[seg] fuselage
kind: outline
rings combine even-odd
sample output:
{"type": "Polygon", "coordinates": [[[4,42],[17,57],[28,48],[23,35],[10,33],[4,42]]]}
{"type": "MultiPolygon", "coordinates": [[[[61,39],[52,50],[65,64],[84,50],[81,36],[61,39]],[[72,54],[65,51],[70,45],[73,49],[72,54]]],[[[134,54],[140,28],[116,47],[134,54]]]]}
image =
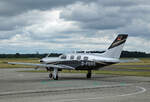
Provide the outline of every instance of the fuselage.
{"type": "Polygon", "coordinates": [[[119,59],[111,58],[103,57],[97,54],[83,53],[71,53],[69,54],[65,54],[61,55],[58,57],[46,57],[42,59],[41,60],[40,62],[47,64],[63,65],[65,65],[70,66],[76,69],[77,70],[98,70],[98,69],[103,67],[106,66],[114,64],[119,62],[119,59]]]}

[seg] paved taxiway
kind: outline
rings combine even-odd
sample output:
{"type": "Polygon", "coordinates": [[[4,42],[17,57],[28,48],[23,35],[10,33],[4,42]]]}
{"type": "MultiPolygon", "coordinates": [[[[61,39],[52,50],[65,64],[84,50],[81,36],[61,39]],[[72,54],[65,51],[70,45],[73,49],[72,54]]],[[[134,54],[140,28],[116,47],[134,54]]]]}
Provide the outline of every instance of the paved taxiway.
{"type": "Polygon", "coordinates": [[[110,65],[112,66],[107,66],[100,69],[100,70],[104,70],[108,71],[106,70],[113,71],[134,71],[139,72],[143,71],[141,72],[146,71],[150,71],[150,65],[110,65]],[[137,69],[140,68],[141,68],[141,69],[137,69]],[[133,68],[133,69],[132,70],[132,68],[133,68]],[[135,68],[136,68],[136,69],[135,70],[135,68]],[[144,69],[142,69],[142,68],[143,68],[144,69]]]}
{"type": "Polygon", "coordinates": [[[31,70],[29,69],[0,69],[0,102],[92,102],[101,102],[99,101],[108,102],[140,102],[144,101],[145,102],[150,102],[150,78],[148,77],[123,76],[113,75],[93,75],[93,79],[87,79],[85,78],[86,74],[60,73],[60,79],[57,81],[48,79],[48,73],[36,73],[18,72],[16,71],[23,70],[31,70]]]}

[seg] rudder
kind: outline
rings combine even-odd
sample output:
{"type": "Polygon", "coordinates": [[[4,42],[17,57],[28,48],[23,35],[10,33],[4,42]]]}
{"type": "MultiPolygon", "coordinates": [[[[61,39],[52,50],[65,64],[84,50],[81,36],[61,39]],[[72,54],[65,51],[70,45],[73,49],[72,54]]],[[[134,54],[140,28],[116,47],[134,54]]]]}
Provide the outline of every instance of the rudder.
{"type": "Polygon", "coordinates": [[[117,37],[106,51],[102,54],[101,55],[106,57],[113,58],[120,58],[121,53],[124,45],[128,36],[127,34],[119,34],[117,37]]]}

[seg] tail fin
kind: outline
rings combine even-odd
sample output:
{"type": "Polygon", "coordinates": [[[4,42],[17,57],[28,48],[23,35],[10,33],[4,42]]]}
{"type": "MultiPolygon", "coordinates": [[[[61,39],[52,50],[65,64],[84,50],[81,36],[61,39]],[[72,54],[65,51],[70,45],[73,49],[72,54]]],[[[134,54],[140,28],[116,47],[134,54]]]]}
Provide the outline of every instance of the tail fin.
{"type": "Polygon", "coordinates": [[[124,45],[128,36],[127,34],[119,34],[112,44],[111,45],[107,50],[105,50],[107,51],[100,55],[107,57],[112,58],[118,58],[119,59],[124,45]]]}

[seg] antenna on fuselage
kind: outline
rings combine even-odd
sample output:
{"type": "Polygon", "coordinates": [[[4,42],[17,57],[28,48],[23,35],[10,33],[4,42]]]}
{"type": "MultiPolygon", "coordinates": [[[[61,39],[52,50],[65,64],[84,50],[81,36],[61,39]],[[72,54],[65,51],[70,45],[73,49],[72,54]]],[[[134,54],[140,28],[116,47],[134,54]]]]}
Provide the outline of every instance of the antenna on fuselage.
{"type": "Polygon", "coordinates": [[[51,53],[49,53],[44,57],[48,57],[51,53]]]}

